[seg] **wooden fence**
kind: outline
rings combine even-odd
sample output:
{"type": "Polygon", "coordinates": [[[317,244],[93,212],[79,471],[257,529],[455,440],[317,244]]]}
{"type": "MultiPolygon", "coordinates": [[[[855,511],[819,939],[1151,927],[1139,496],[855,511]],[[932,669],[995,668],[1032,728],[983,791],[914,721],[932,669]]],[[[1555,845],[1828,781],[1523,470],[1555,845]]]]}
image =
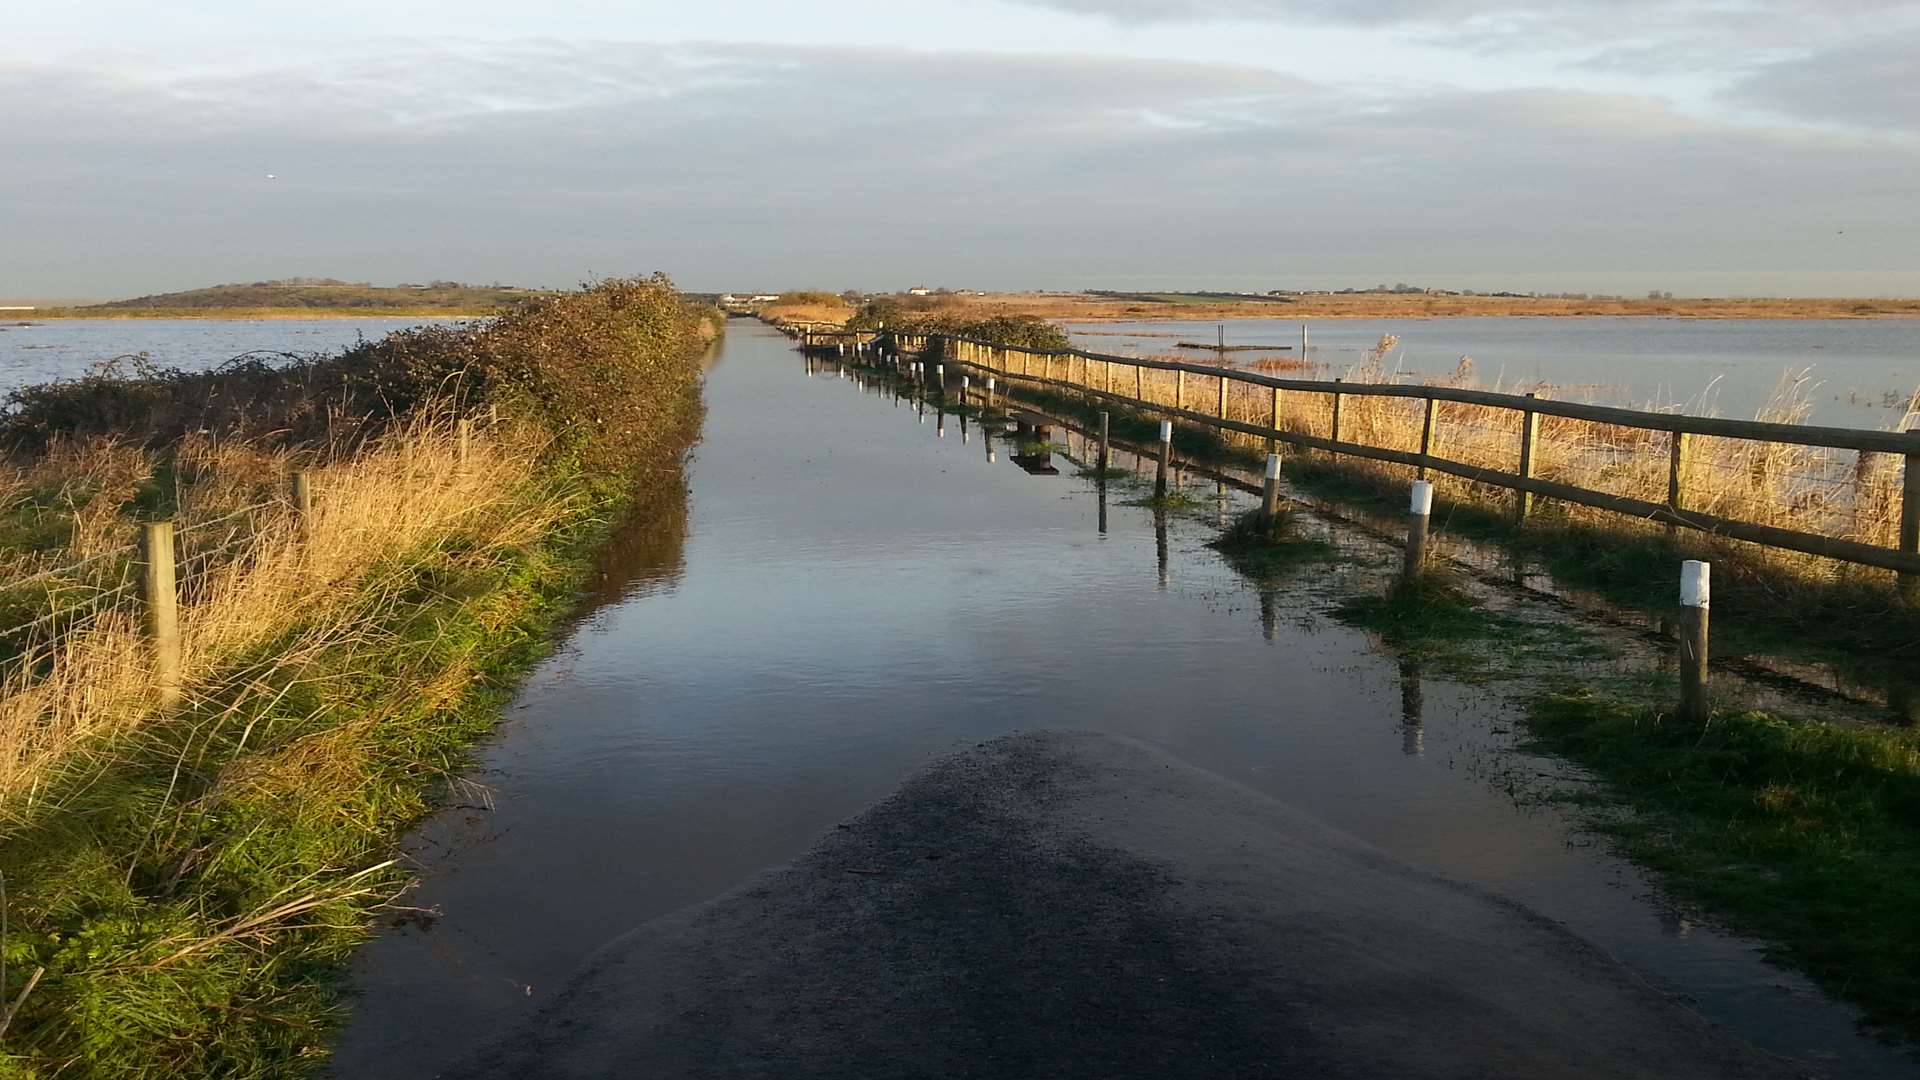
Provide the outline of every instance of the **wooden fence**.
{"type": "Polygon", "coordinates": [[[874,348],[912,355],[934,354],[944,362],[992,374],[1001,379],[1061,389],[1218,430],[1330,453],[1410,467],[1423,477],[1432,472],[1512,490],[1515,520],[1523,520],[1539,496],[1723,537],[1895,572],[1908,603],[1920,604],[1920,430],[1892,432],[1703,417],[1620,408],[1446,386],[1291,379],[1231,368],[1072,350],[1041,351],[940,334],[813,331],[803,337],[804,344],[857,354],[874,348]],[[1689,461],[1695,436],[1847,451],[1860,455],[1893,455],[1903,461],[1898,526],[1893,546],[1740,519],[1688,508],[1689,461]],[[1603,491],[1535,475],[1540,419],[1543,415],[1667,434],[1667,489],[1664,503],[1603,491]],[[1447,458],[1433,452],[1442,424],[1439,404],[1454,403],[1513,413],[1517,468],[1509,470],[1447,458]],[[1347,400],[1365,397],[1410,399],[1420,404],[1418,452],[1374,445],[1343,437],[1342,412],[1347,400]],[[1325,437],[1284,428],[1288,394],[1323,395],[1330,400],[1331,429],[1325,437]],[[1228,417],[1229,387],[1238,384],[1268,391],[1271,408],[1264,424],[1228,417]],[[1172,404],[1148,399],[1143,382],[1146,371],[1173,373],[1176,387],[1172,404]]]}

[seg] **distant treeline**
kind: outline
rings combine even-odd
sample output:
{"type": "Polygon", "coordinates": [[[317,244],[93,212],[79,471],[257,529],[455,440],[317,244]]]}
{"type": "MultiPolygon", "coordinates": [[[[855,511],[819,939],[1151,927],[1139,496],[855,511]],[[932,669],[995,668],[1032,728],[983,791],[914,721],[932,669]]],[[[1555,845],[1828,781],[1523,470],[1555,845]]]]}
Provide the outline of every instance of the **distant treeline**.
{"type": "Polygon", "coordinates": [[[360,309],[426,311],[443,310],[456,313],[490,311],[522,302],[544,291],[500,285],[472,285],[449,281],[381,286],[328,279],[295,278],[242,284],[224,284],[198,289],[150,295],[75,308],[77,312],[109,310],[289,309],[360,309]]]}
{"type": "Polygon", "coordinates": [[[995,314],[982,317],[979,312],[947,307],[936,297],[888,298],[872,300],[859,308],[846,324],[851,329],[874,329],[882,327],[913,333],[939,333],[997,342],[1026,349],[1049,350],[1070,348],[1070,340],[1060,328],[1043,318],[1024,314],[995,314]]]}

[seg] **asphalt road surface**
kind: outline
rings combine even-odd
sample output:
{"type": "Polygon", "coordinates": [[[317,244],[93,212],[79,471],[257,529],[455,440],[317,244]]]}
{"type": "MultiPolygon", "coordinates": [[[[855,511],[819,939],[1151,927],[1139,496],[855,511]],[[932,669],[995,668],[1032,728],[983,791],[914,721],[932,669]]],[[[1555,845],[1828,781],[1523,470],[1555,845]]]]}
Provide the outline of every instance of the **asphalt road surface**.
{"type": "Polygon", "coordinates": [[[1001,737],[929,767],[885,801],[827,834],[807,856],[714,901],[646,924],[600,950],[532,1020],[451,1073],[462,1078],[1156,1078],[1791,1077],[1803,1072],[1730,1038],[1564,929],[1516,905],[1406,866],[1273,800],[1126,738],[1049,730],[1001,737]]]}

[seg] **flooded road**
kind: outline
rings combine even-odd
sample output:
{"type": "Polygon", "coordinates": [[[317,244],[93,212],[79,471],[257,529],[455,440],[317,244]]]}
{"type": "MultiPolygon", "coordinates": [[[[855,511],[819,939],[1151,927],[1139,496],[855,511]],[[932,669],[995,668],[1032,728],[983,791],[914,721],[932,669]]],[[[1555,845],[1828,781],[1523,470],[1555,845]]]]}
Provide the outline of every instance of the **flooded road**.
{"type": "Polygon", "coordinates": [[[1323,567],[1265,599],[1204,546],[1215,530],[1197,515],[1165,517],[1109,499],[1059,457],[1054,475],[1033,475],[978,429],[826,370],[810,374],[787,340],[758,325],[735,322],[708,382],[706,432],[689,469],[686,505],[659,508],[617,548],[586,614],[526,685],[472,780],[481,785],[408,842],[425,880],[407,902],[438,913],[392,928],[358,957],[361,1001],[337,1048],[338,1076],[431,1076],[548,995],[588,952],[641,922],[723,893],[759,870],[800,856],[818,834],[881,798],[927,761],[1007,731],[1051,727],[1103,730],[1144,739],[1187,762],[1257,789],[1404,859],[1518,900],[1557,920],[1753,1043],[1813,1061],[1831,1076],[1920,1075],[1920,1071],[1853,1031],[1850,1011],[1826,1002],[1803,979],[1760,963],[1752,946],[1662,912],[1637,873],[1584,842],[1558,814],[1514,793],[1558,766],[1509,751],[1516,717],[1492,691],[1423,677],[1325,613],[1332,600],[1323,567]]]}

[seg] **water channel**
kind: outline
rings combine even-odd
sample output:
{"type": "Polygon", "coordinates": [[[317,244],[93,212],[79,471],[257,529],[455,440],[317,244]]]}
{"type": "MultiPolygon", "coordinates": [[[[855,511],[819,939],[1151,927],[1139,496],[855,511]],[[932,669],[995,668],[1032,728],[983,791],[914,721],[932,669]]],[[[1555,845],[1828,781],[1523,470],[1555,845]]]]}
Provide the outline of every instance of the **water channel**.
{"type": "MultiPolygon", "coordinates": [[[[1294,805],[1401,858],[1515,899],[1569,927],[1747,1040],[1812,1062],[1824,1076],[1920,1075],[1920,1067],[1855,1031],[1853,1015],[1794,974],[1765,964],[1752,944],[1673,915],[1634,869],[1607,854],[1554,809],[1515,794],[1515,778],[1567,778],[1565,767],[1512,750],[1517,718],[1498,692],[1424,676],[1326,613],[1334,597],[1321,571],[1262,596],[1204,545],[1215,535],[1207,514],[1160,515],[1097,487],[1056,456],[1057,473],[1024,469],[1007,444],[830,366],[812,371],[786,339],[758,325],[735,322],[708,378],[706,430],[687,471],[686,497],[650,507],[608,555],[602,579],[556,651],[530,678],[454,804],[407,841],[424,880],[404,902],[414,907],[358,956],[356,1013],[339,1040],[334,1068],[340,1077],[427,1077],[523,1014],[596,947],[645,920],[721,894],[804,851],[816,836],[882,797],[928,760],[1000,733],[1048,726],[1120,731],[1294,805]]],[[[1376,540],[1350,538],[1363,557],[1376,540]]]]}

